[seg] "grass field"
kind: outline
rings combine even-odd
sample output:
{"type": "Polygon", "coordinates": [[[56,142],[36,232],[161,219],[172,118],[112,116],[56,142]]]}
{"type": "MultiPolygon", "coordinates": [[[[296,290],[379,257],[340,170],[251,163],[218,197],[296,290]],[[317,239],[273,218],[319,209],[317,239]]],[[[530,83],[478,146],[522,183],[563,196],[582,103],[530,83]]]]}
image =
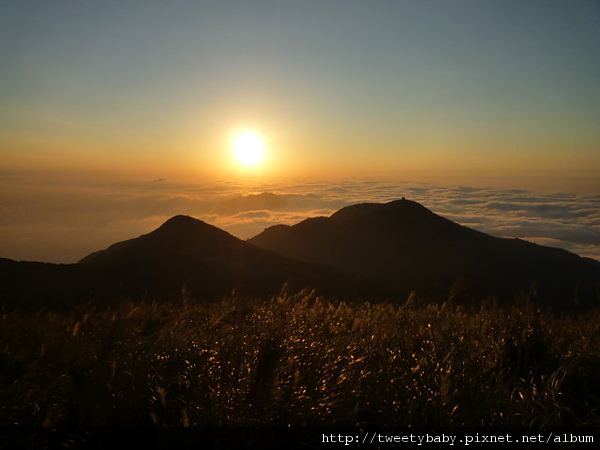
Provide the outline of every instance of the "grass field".
{"type": "Polygon", "coordinates": [[[65,313],[41,313],[6,312],[0,316],[0,424],[49,427],[144,426],[196,427],[201,426],[505,426],[533,427],[552,426],[600,426],[600,312],[596,310],[583,315],[559,316],[542,313],[527,305],[500,307],[489,301],[468,310],[461,306],[408,303],[402,305],[330,302],[306,292],[263,300],[231,298],[219,303],[200,304],[185,300],[175,304],[125,302],[105,310],[82,306],[65,313]]]}

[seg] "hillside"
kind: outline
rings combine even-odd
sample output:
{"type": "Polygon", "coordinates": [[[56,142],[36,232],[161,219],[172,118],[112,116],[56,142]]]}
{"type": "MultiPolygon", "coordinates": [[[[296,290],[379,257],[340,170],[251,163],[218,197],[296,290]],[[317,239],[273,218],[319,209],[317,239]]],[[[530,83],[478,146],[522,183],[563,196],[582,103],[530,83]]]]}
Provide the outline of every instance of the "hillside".
{"type": "Polygon", "coordinates": [[[280,225],[269,228],[248,241],[258,246],[299,260],[335,267],[390,286],[403,297],[414,291],[430,299],[452,298],[458,301],[467,301],[493,295],[509,300],[519,291],[534,300],[538,298],[557,307],[571,307],[570,303],[576,300],[582,308],[597,303],[596,290],[600,280],[600,263],[559,249],[538,245],[517,239],[497,238],[460,225],[437,215],[418,203],[404,199],[383,204],[366,203],[346,207],[330,216],[308,219],[292,226],[280,225]]]}
{"type": "Polygon", "coordinates": [[[106,249],[88,255],[78,263],[61,265],[0,259],[0,300],[4,308],[62,308],[85,302],[103,305],[122,299],[167,301],[184,298],[200,300],[220,299],[234,293],[244,296],[267,297],[278,293],[284,288],[295,292],[308,288],[331,298],[378,300],[401,302],[411,295],[429,301],[479,302],[490,295],[509,302],[518,296],[558,309],[586,309],[597,304],[600,281],[600,263],[559,249],[546,247],[515,239],[501,239],[467,228],[435,214],[420,204],[405,199],[384,204],[362,204],[346,207],[328,217],[311,218],[293,226],[278,225],[247,241],[243,241],[218,228],[188,216],[175,216],[150,233],[112,245],[106,249]]]}
{"type": "Polygon", "coordinates": [[[261,249],[241,240],[218,228],[188,216],[180,216],[171,218],[155,231],[137,238],[115,244],[105,250],[88,255],[79,264],[100,269],[110,279],[118,280],[122,293],[136,297],[142,296],[164,298],[181,298],[183,287],[188,295],[198,298],[219,298],[234,292],[239,294],[264,296],[277,293],[284,285],[291,290],[316,289],[323,294],[348,298],[360,296],[381,296],[382,292],[374,283],[364,282],[335,268],[328,268],[309,263],[301,262],[261,249]]]}
{"type": "Polygon", "coordinates": [[[254,246],[235,237],[220,229],[188,216],[175,216],[150,233],[112,245],[106,249],[88,255],[78,263],[65,265],[31,262],[18,262],[6,259],[0,260],[1,302],[6,308],[61,308],[88,301],[103,305],[121,299],[152,300],[164,301],[189,297],[198,300],[220,299],[233,293],[246,296],[268,296],[276,294],[284,288],[291,291],[313,289],[324,295],[341,298],[390,298],[389,293],[375,284],[347,274],[340,270],[297,261],[254,246]]]}

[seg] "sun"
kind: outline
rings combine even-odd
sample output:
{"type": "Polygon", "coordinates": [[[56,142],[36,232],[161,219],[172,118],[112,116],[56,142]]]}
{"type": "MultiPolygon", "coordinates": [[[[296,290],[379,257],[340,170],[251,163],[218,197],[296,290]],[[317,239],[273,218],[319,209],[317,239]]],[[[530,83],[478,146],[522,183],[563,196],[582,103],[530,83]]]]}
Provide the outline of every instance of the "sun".
{"type": "Polygon", "coordinates": [[[242,167],[254,167],[259,165],[263,161],[265,154],[265,145],[261,135],[252,130],[247,130],[236,133],[234,137],[232,147],[233,145],[233,152],[236,160],[242,167]]]}

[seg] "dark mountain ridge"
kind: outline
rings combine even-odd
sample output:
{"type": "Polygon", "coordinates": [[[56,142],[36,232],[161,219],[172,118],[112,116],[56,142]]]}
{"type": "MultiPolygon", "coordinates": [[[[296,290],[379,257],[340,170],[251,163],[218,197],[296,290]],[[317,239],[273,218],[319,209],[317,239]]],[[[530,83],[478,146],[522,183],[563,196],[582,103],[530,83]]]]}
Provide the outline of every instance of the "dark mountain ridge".
{"type": "Polygon", "coordinates": [[[324,295],[349,299],[361,297],[383,298],[389,296],[390,292],[373,283],[336,269],[294,260],[257,247],[239,239],[218,228],[188,216],[179,215],[168,220],[156,230],[141,236],[114,244],[107,248],[84,257],[79,263],[63,265],[5,260],[0,260],[0,303],[9,308],[22,306],[41,307],[64,307],[88,300],[100,305],[119,299],[176,300],[185,295],[197,300],[215,300],[234,293],[250,296],[264,296],[277,294],[283,288],[293,291],[312,288],[324,295]]]}
{"type": "Polygon", "coordinates": [[[307,219],[293,226],[277,225],[247,241],[243,241],[218,228],[188,216],[175,216],[150,233],[112,245],[106,249],[90,254],[76,264],[50,264],[0,259],[0,307],[61,308],[88,301],[101,305],[120,299],[172,300],[185,295],[197,300],[220,299],[234,292],[243,296],[266,296],[277,294],[285,285],[288,290],[314,289],[326,296],[348,299],[403,301],[411,295],[430,301],[478,302],[489,295],[508,302],[518,295],[556,309],[588,308],[599,303],[600,263],[560,249],[542,246],[516,239],[497,238],[460,225],[437,215],[418,203],[402,199],[384,204],[365,203],[344,208],[330,216],[307,219]]]}
{"type": "Polygon", "coordinates": [[[171,218],[156,230],[140,237],[115,244],[105,250],[93,253],[82,259],[79,264],[101,269],[112,279],[118,280],[122,293],[135,297],[145,295],[149,297],[170,298],[180,298],[182,289],[195,298],[220,298],[234,292],[243,295],[265,296],[277,293],[284,286],[290,290],[315,289],[324,295],[339,296],[345,298],[367,297],[372,295],[376,298],[389,295],[389,291],[361,277],[352,276],[336,268],[322,267],[313,263],[302,262],[262,249],[237,238],[222,230],[192,217],[180,215],[171,218]]]}
{"type": "Polygon", "coordinates": [[[258,246],[300,260],[339,268],[389,286],[402,298],[414,292],[431,300],[451,299],[465,301],[490,295],[511,300],[518,293],[545,301],[557,307],[568,307],[571,302],[576,301],[587,306],[597,302],[597,292],[600,281],[600,263],[587,258],[582,258],[565,250],[543,246],[516,239],[497,238],[460,225],[437,215],[418,203],[404,199],[382,204],[368,203],[349,206],[328,217],[307,219],[294,226],[278,225],[270,228],[248,241],[258,246]]]}
{"type": "Polygon", "coordinates": [[[131,239],[114,244],[104,250],[92,253],[81,260],[79,264],[108,265],[153,264],[163,260],[178,258],[182,262],[193,262],[209,256],[224,252],[228,254],[241,252],[247,245],[241,240],[218,228],[189,216],[179,215],[169,219],[153,232],[131,239]]]}

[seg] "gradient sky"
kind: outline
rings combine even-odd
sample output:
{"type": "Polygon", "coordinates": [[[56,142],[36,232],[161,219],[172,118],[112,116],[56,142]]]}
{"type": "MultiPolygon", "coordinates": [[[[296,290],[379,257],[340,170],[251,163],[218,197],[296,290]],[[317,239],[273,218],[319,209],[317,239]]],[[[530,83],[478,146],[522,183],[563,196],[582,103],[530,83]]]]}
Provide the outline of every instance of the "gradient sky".
{"type": "Polygon", "coordinates": [[[600,4],[596,1],[546,1],[308,0],[296,1],[102,0],[4,0],[0,5],[0,173],[47,173],[145,179],[226,179],[244,175],[231,161],[229,145],[233,131],[242,126],[260,130],[267,143],[267,160],[253,176],[267,177],[378,176],[389,175],[426,181],[437,176],[472,177],[542,177],[550,183],[560,177],[587,180],[587,189],[600,191],[600,4]]]}

